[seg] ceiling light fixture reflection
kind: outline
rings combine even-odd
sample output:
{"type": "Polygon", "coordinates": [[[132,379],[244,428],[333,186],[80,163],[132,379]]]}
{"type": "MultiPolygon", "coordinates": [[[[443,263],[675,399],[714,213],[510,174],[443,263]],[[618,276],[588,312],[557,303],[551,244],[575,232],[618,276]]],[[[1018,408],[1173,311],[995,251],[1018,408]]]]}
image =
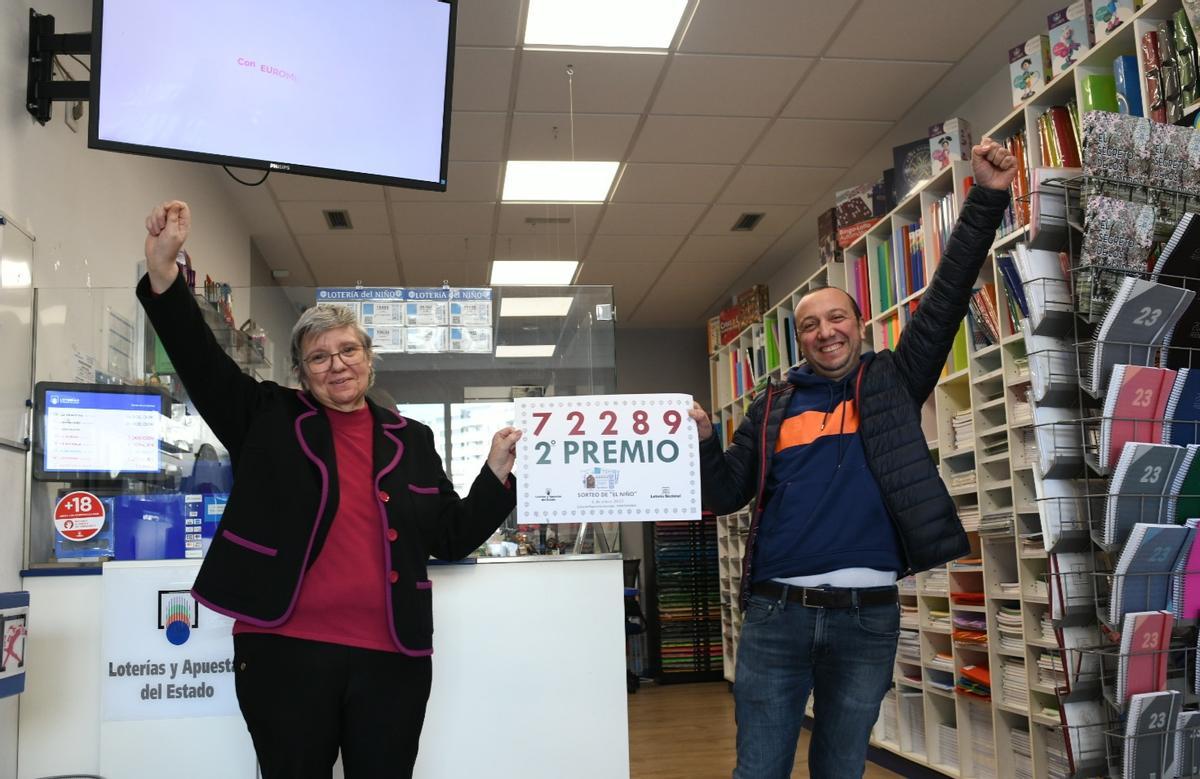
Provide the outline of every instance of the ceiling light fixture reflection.
{"type": "Polygon", "coordinates": [[[567,315],[573,301],[572,297],[506,297],[501,300],[499,317],[563,317],[567,315]]]}
{"type": "Polygon", "coordinates": [[[495,357],[500,358],[528,358],[551,357],[555,354],[555,344],[548,344],[544,345],[496,345],[495,357]]]}

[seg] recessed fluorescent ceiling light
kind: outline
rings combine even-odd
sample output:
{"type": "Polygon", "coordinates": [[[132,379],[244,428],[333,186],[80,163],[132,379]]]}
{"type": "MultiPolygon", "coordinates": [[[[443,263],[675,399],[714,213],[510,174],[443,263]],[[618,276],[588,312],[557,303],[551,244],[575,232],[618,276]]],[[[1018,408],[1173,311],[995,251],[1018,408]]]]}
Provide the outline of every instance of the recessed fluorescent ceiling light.
{"type": "Polygon", "coordinates": [[[547,357],[553,357],[555,350],[555,344],[550,344],[546,345],[496,345],[495,357],[500,358],[547,357]]]}
{"type": "Polygon", "coordinates": [[[530,0],[524,43],[528,45],[667,49],[671,43],[687,4],[686,0],[530,0]]]}
{"type": "Polygon", "coordinates": [[[574,276],[578,262],[573,260],[497,260],[493,262],[489,284],[493,286],[510,285],[569,285],[574,276]]]}
{"type": "Polygon", "coordinates": [[[506,297],[501,300],[499,317],[562,317],[567,315],[574,299],[570,297],[544,297],[536,298],[506,297]]]}
{"type": "Polygon", "coordinates": [[[509,161],[506,165],[505,180],[502,200],[509,202],[604,202],[619,166],[616,161],[509,161]]]}

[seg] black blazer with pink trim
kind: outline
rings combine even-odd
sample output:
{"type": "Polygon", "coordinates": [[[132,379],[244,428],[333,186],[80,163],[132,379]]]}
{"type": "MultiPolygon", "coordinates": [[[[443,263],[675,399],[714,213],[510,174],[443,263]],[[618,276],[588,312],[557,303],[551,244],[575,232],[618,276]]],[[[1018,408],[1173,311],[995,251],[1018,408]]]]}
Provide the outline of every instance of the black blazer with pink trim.
{"type": "MultiPolygon", "coordinates": [[[[305,573],[320,553],[338,506],[338,482],[331,427],[324,410],[309,394],[251,378],[220,348],[181,276],[164,294],[155,296],[144,276],[136,292],[196,409],[229,452],[235,477],[227,506],[193,589],[196,597],[212,609],[256,625],[277,627],[290,617],[305,573]]],[[[392,637],[399,651],[415,656],[432,653],[431,591],[425,566],[430,555],[448,560],[465,557],[488,538],[515,506],[515,478],[506,488],[485,465],[465,497],[459,498],[445,473],[429,427],[368,401],[374,421],[373,449],[374,481],[390,583],[386,597],[392,613],[392,637]]]]}

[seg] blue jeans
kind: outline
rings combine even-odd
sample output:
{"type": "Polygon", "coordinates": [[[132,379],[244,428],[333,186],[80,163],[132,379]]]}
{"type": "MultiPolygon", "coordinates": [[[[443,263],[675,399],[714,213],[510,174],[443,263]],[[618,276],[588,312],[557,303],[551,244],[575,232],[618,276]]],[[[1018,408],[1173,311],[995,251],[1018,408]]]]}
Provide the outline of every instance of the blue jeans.
{"type": "Polygon", "coordinates": [[[816,779],[860,778],[863,773],[870,732],[878,717],[881,700],[891,685],[899,628],[899,608],[896,604],[842,609],[810,608],[795,602],[752,596],[745,614],[737,656],[734,690],[737,727],[737,762],[733,779],[788,779],[792,773],[796,749],[809,693],[814,695],[814,723],[809,752],[809,774],[816,779]]]}

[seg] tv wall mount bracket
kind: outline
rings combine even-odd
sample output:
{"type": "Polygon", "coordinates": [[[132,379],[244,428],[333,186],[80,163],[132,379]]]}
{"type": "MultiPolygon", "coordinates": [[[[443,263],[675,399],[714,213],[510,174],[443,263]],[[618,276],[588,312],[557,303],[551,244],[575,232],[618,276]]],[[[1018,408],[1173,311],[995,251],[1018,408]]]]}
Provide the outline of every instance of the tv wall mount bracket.
{"type": "Polygon", "coordinates": [[[53,61],[55,56],[61,54],[91,54],[92,33],[55,34],[55,17],[30,10],[27,97],[27,109],[41,125],[45,125],[51,118],[51,104],[57,101],[88,101],[90,97],[90,81],[53,81],[53,61]]]}

